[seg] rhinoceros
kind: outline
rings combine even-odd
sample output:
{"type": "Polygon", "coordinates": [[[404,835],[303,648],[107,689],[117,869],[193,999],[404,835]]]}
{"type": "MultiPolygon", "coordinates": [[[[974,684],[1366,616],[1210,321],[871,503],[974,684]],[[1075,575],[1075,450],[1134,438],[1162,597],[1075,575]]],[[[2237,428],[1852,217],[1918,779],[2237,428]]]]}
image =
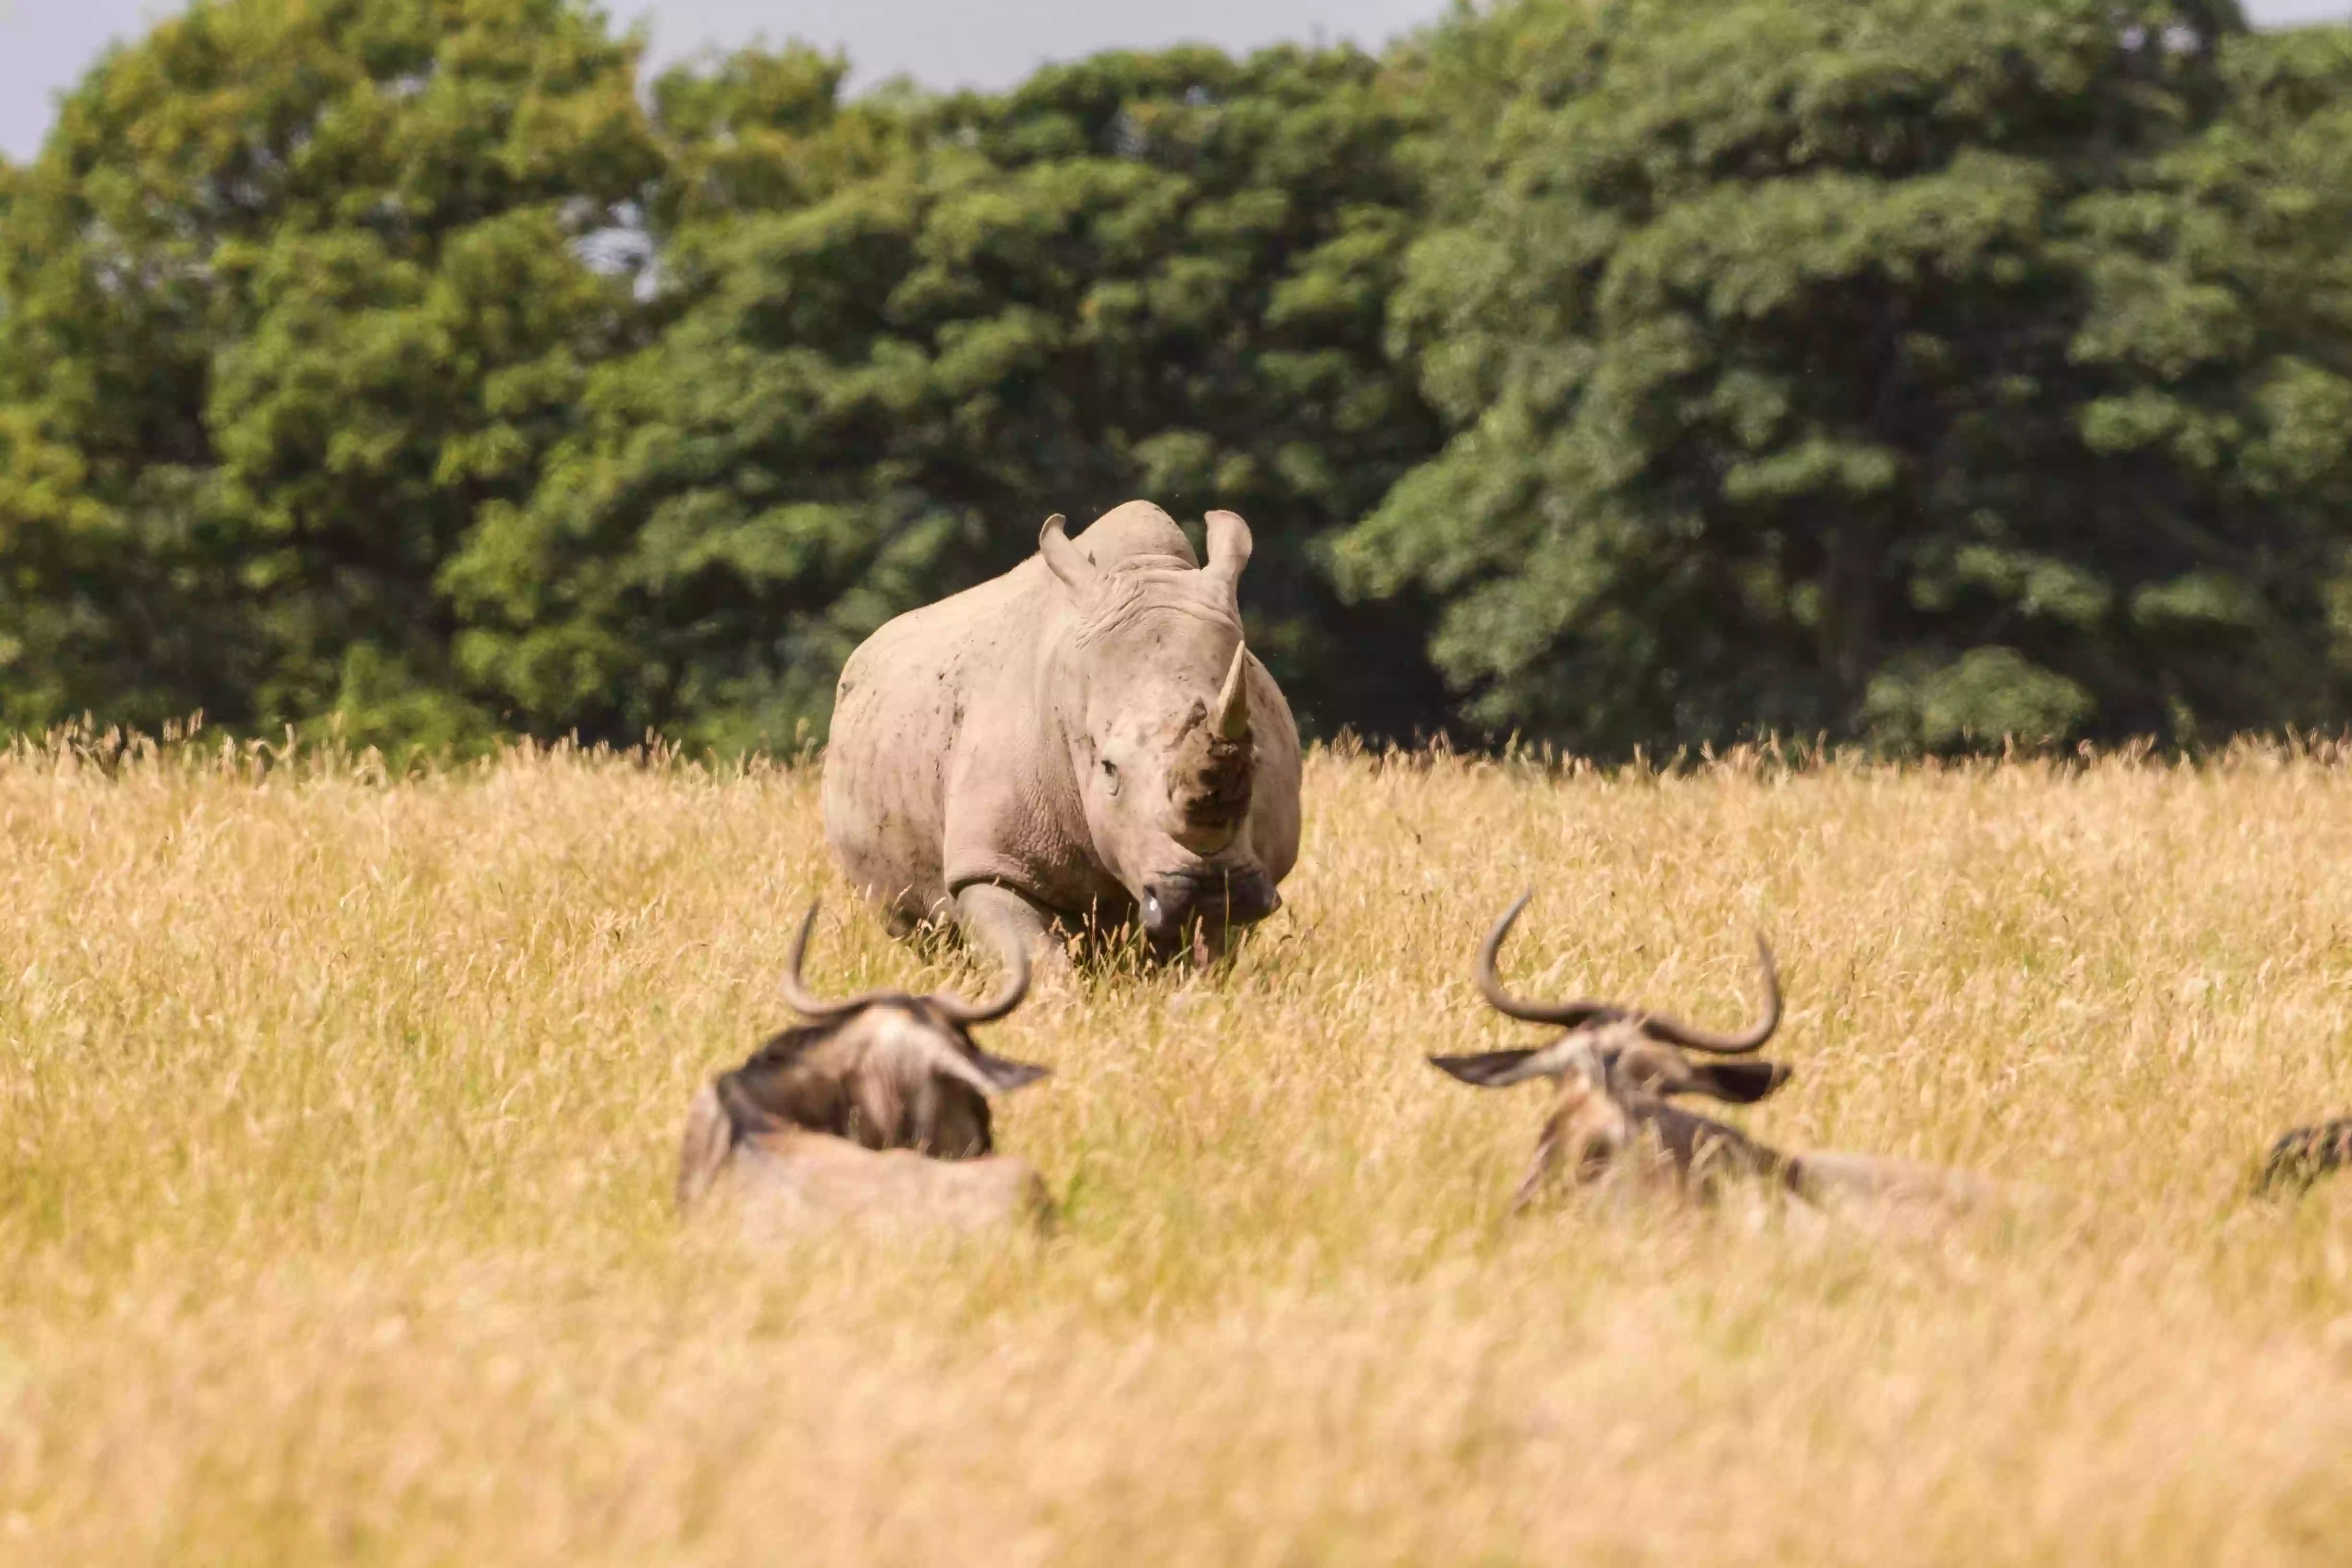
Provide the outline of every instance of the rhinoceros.
{"type": "Polygon", "coordinates": [[[1207,565],[1165,510],[1139,500],[1115,508],[1072,540],[1058,513],[1044,524],[1037,554],[1001,576],[887,622],[856,650],[841,673],[823,779],[826,837],[854,883],[884,906],[897,929],[950,916],[970,941],[1055,957],[1055,926],[1138,924],[1155,952],[1213,942],[1273,913],[1298,851],[1300,752],[1295,722],[1277,684],[1244,646],[1235,589],[1252,546],[1247,524],[1230,510],[1206,514],[1207,565]]]}

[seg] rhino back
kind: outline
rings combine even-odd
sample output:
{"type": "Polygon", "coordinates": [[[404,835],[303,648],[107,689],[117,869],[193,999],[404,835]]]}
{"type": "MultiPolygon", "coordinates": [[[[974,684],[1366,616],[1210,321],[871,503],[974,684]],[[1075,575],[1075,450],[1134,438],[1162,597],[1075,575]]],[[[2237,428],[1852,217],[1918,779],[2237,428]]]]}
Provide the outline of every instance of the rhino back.
{"type": "Polygon", "coordinates": [[[950,783],[960,745],[975,719],[988,731],[1034,733],[1035,721],[1003,710],[1005,693],[1034,686],[1039,625],[1052,584],[1041,563],[1033,562],[961,593],[893,618],[855,650],[840,677],[824,765],[823,808],[827,838],[855,883],[904,915],[919,919],[937,912],[950,895],[943,867],[950,783]]]}

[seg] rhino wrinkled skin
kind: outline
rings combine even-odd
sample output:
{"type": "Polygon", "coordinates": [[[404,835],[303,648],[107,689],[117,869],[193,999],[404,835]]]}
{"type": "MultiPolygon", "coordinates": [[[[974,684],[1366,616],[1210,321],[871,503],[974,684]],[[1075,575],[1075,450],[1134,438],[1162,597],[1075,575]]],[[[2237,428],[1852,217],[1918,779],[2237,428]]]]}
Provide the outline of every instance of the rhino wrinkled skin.
{"type": "Polygon", "coordinates": [[[1169,952],[1197,926],[1213,938],[1271,914],[1298,851],[1300,752],[1295,723],[1277,685],[1244,647],[1235,588],[1251,544],[1245,523],[1229,511],[1208,514],[1209,564],[1202,567],[1178,524],[1156,505],[1133,500],[1107,513],[1074,540],[1050,519],[1037,554],[1000,577],[887,622],[852,655],[840,678],[823,782],[825,835],[852,880],[903,926],[944,914],[995,950],[1046,948],[1053,921],[1139,921],[1154,948],[1169,952]]]}

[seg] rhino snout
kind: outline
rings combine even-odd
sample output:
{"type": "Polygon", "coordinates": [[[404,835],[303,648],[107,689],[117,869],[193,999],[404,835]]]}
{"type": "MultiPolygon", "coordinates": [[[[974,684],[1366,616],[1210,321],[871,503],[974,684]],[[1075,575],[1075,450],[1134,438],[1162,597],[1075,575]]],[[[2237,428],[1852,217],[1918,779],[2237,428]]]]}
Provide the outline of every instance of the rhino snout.
{"type": "Polygon", "coordinates": [[[1146,881],[1141,906],[1142,928],[1147,938],[1156,945],[1168,946],[1179,941],[1187,927],[1197,921],[1211,927],[1239,927],[1261,921],[1281,907],[1281,899],[1271,879],[1262,870],[1252,868],[1172,875],[1146,881]]]}

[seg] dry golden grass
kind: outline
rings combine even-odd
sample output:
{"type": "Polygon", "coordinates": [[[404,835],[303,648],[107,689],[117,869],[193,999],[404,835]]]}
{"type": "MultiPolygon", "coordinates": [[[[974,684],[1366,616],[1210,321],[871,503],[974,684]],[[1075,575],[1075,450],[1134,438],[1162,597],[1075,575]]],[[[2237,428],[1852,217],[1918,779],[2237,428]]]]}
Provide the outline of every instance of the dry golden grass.
{"type": "Polygon", "coordinates": [[[1045,996],[987,1038],[1058,1074],[1001,1107],[1000,1141],[1042,1166],[1068,1205],[1054,1239],[898,1251],[835,1242],[757,1258],[674,1227],[666,1196],[688,1095],[783,1020],[772,989],[795,915],[824,890],[818,984],[980,983],[953,955],[896,947],[846,897],[822,848],[811,771],[728,774],[556,754],[389,785],[347,764],[219,764],[191,752],[104,771],[58,751],[0,761],[0,1562],[772,1563],[2324,1563],[2352,1542],[2352,1180],[2283,1206],[2242,1194],[2252,1158],[2286,1124],[2352,1105],[2352,769],[2252,751],[2200,772],[2147,764],[1559,779],[1496,764],[1317,756],[1307,771],[1309,842],[1282,915],[1212,982],[1114,973],[1045,996]],[[1774,934],[1792,1003],[1779,1050],[1798,1079],[1744,1121],[1780,1142],[1941,1158],[2084,1194],[2085,1208],[1897,1246],[1761,1204],[1703,1214],[1603,1212],[1568,1198],[1506,1221],[1541,1097],[1465,1089],[1421,1058],[1541,1037],[1476,1005],[1466,967],[1485,924],[1528,881],[1544,889],[1506,962],[1526,990],[1597,989],[1728,1023],[1750,1005],[1749,921],[1774,934]]]}

